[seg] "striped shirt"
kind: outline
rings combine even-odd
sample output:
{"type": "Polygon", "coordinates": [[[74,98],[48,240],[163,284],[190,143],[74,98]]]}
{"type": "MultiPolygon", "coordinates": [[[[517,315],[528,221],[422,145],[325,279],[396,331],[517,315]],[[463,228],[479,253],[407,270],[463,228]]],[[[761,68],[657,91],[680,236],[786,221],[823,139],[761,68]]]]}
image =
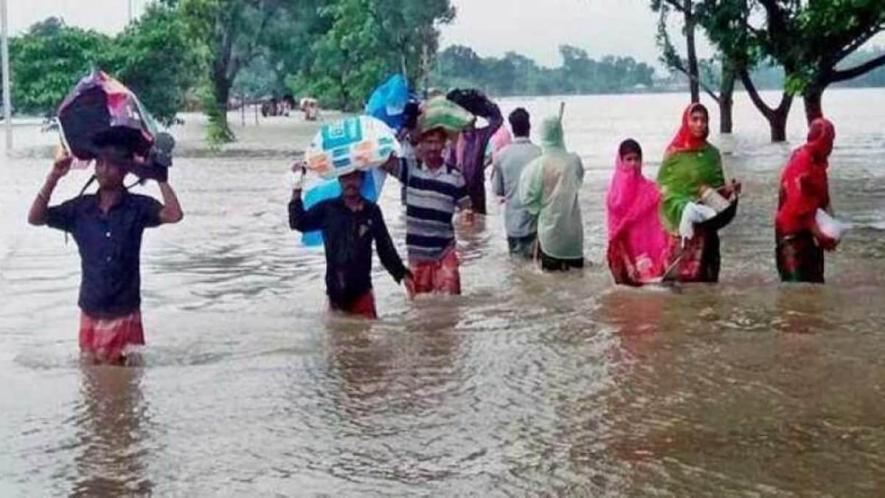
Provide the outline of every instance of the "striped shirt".
{"type": "Polygon", "coordinates": [[[452,221],[456,208],[465,209],[471,206],[464,178],[460,172],[452,166],[444,165],[434,170],[424,167],[418,160],[403,158],[396,165],[392,172],[406,187],[406,243],[409,260],[413,262],[440,261],[446,253],[455,246],[455,235],[452,221]]]}

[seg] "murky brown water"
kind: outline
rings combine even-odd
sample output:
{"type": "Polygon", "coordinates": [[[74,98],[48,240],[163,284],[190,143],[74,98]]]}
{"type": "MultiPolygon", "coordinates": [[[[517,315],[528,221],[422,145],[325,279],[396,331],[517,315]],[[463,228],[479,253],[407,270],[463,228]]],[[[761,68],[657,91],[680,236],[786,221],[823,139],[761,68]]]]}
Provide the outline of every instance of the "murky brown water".
{"type": "MultiPolygon", "coordinates": [[[[374,324],[325,316],[322,254],[301,248],[286,225],[287,190],[281,179],[289,147],[304,144],[305,128],[279,119],[247,132],[236,151],[214,158],[187,142],[199,129],[177,130],[185,150],[172,175],[187,213],[183,224],[149,232],[143,250],[144,312],[148,344],[145,369],[80,367],[76,347],[78,255],[59,232],[25,226],[25,211],[48,166],[43,145],[52,137],[19,129],[26,151],[0,168],[0,475],[1,496],[228,495],[616,495],[881,496],[885,491],[885,232],[885,90],[829,91],[825,102],[839,133],[830,176],[836,211],[860,225],[828,261],[827,287],[779,287],[774,269],[771,221],[777,173],[789,147],[767,145],[765,125],[741,96],[729,173],[744,180],[746,195],[738,221],[725,232],[721,285],[690,287],[680,291],[614,289],[603,263],[602,199],[618,140],[632,134],[656,160],[679,120],[683,95],[569,98],[566,125],[568,144],[582,153],[589,171],[583,198],[587,257],[598,264],[581,274],[548,276],[508,261],[499,212],[461,236],[465,295],[456,299],[422,299],[411,304],[380,269],[375,281],[381,320],[374,324]]],[[[402,244],[404,226],[395,188],[387,188],[382,205],[395,239],[402,244]]],[[[54,199],[73,196],[86,176],[80,171],[64,181],[54,199]]],[[[530,110],[554,112],[554,100],[526,101],[530,110]]],[[[804,129],[799,108],[790,138],[798,142],[804,129]]],[[[524,102],[505,100],[505,111],[524,102]]]]}

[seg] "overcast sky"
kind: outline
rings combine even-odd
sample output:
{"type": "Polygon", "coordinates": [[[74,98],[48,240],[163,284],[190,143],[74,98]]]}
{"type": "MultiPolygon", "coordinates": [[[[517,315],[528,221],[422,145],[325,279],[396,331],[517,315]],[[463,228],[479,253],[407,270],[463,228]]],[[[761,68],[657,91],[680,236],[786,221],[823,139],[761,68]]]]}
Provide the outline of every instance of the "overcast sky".
{"type": "MultiPolygon", "coordinates": [[[[530,56],[543,65],[554,66],[559,64],[558,47],[562,44],[575,45],[588,51],[593,58],[608,55],[629,55],[643,62],[656,63],[658,56],[655,40],[657,18],[648,8],[649,0],[451,0],[458,10],[458,15],[453,24],[443,28],[442,45],[461,44],[471,46],[482,56],[499,56],[511,50],[530,56]]],[[[119,31],[126,24],[130,1],[136,16],[151,0],[8,0],[12,33],[21,32],[35,22],[54,15],[61,17],[69,24],[111,32],[119,31]]],[[[873,42],[885,45],[885,36],[880,35],[873,42]]],[[[704,56],[709,50],[702,46],[701,51],[704,56]]]]}

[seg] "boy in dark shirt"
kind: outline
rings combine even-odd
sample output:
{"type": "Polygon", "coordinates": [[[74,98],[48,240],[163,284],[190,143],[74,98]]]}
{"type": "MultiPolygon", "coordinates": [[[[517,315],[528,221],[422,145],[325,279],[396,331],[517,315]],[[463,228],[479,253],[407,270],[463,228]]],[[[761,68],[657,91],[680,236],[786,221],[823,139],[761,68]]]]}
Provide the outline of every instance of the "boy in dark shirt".
{"type": "Polygon", "coordinates": [[[131,193],[124,188],[123,181],[129,167],[136,164],[131,150],[124,144],[104,143],[99,145],[94,174],[100,188],[96,194],[82,195],[52,207],[48,206],[51,195],[58,182],[70,169],[72,157],[67,155],[56,160],[44,184],[32,204],[28,217],[29,224],[44,225],[70,233],[77,244],[81,258],[82,273],[78,305],[82,309],[78,344],[86,360],[102,363],[125,364],[129,346],[144,344],[140,307],[140,249],[144,229],[181,221],[183,215],[174,191],[168,183],[166,167],[148,167],[158,182],[163,198],[163,204],[150,197],[131,193]]]}
{"type": "Polygon", "coordinates": [[[288,207],[290,228],[302,232],[322,230],[327,268],[325,278],[329,303],[332,310],[373,319],[377,318],[371,279],[372,253],[373,240],[381,262],[397,283],[404,282],[408,289],[411,284],[411,274],[403,264],[390,237],[380,209],[376,204],[364,198],[360,193],[363,180],[363,172],[355,171],[339,177],[342,193],[340,197],[323,201],[305,210],[301,196],[302,190],[303,162],[296,162],[293,166],[294,181],[292,198],[288,207]]]}

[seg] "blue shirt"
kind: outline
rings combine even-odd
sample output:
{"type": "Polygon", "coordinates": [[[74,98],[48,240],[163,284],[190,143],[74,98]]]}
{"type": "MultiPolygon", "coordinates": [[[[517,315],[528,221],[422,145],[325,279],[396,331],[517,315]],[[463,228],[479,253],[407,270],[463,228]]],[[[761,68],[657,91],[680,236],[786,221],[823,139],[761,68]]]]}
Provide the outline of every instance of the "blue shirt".
{"type": "Polygon", "coordinates": [[[409,260],[413,262],[440,261],[448,250],[455,247],[455,234],[452,219],[456,208],[465,209],[471,207],[471,201],[467,191],[465,179],[457,169],[446,164],[433,170],[424,166],[417,160],[402,158],[397,163],[392,172],[406,187],[406,243],[409,260]]]}
{"type": "Polygon", "coordinates": [[[124,192],[119,203],[104,214],[99,207],[99,195],[83,195],[48,209],[47,226],[71,233],[78,246],[81,259],[81,284],[78,304],[86,314],[100,318],[115,318],[137,311],[140,307],[140,250],[144,228],[159,226],[162,222],[160,218],[162,204],[153,198],[124,192]]]}

